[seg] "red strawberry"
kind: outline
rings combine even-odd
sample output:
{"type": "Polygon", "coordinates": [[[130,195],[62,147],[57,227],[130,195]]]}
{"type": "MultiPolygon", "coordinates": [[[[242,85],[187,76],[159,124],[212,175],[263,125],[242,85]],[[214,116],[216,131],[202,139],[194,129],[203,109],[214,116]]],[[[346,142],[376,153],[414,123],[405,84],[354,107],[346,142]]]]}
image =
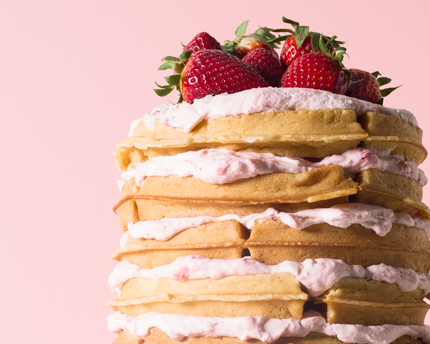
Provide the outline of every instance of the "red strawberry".
{"type": "Polygon", "coordinates": [[[279,86],[279,82],[284,72],[284,70],[278,58],[273,55],[270,51],[264,48],[258,48],[251,51],[241,60],[245,63],[248,64],[254,68],[260,73],[270,86],[277,87],[279,86]]]}
{"type": "Polygon", "coordinates": [[[383,98],[388,95],[398,87],[388,88],[381,90],[380,87],[391,82],[391,79],[385,77],[381,77],[377,78],[380,74],[379,72],[370,73],[362,70],[356,69],[349,69],[351,77],[351,82],[346,94],[348,96],[379,104],[382,104],[383,98]]]}
{"type": "Polygon", "coordinates": [[[356,98],[368,101],[374,103],[380,103],[382,98],[380,90],[380,86],[375,76],[368,72],[357,69],[349,69],[351,76],[351,84],[346,93],[346,95],[356,98]]]}
{"type": "MultiPolygon", "coordinates": [[[[282,48],[281,53],[281,64],[285,67],[291,64],[294,60],[303,55],[309,53],[321,50],[318,48],[313,50],[311,42],[311,36],[312,35],[308,34],[305,39],[298,49],[295,36],[290,36],[285,42],[282,48]]],[[[333,47],[328,47],[330,52],[333,52],[333,47]]]]}
{"type": "Polygon", "coordinates": [[[221,46],[219,42],[213,37],[206,32],[202,32],[198,34],[185,46],[183,50],[184,52],[189,50],[193,53],[194,53],[200,50],[207,49],[214,49],[221,50],[221,46]]]}
{"type": "Polygon", "coordinates": [[[223,93],[234,93],[249,89],[269,86],[264,79],[257,71],[233,55],[217,50],[207,50],[200,50],[191,56],[181,74],[180,87],[183,99],[189,103],[193,103],[194,99],[199,99],[209,95],[215,95],[223,93]]]}
{"type": "Polygon", "coordinates": [[[336,35],[330,38],[319,33],[314,32],[310,32],[308,26],[300,26],[298,22],[293,21],[283,17],[283,22],[291,24],[294,30],[288,29],[282,29],[278,30],[268,29],[269,31],[278,32],[288,32],[289,34],[285,36],[280,36],[270,41],[276,43],[285,40],[284,44],[281,51],[281,64],[286,67],[299,57],[305,54],[318,51],[331,54],[335,51],[340,50],[344,51],[346,49],[339,46],[345,42],[340,42],[336,40],[336,35]]]}
{"type": "Polygon", "coordinates": [[[318,89],[340,94],[345,94],[348,84],[347,78],[340,62],[329,56],[320,52],[311,52],[313,53],[306,54],[293,61],[282,77],[280,83],[281,87],[298,87],[318,89]]]}

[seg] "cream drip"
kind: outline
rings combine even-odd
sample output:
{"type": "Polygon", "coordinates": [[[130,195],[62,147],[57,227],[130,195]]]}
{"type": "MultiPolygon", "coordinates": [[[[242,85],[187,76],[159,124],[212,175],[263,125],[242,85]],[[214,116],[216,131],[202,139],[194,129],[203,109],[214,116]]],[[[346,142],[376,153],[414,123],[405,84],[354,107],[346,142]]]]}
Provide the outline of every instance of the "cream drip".
{"type": "Polygon", "coordinates": [[[427,179],[423,171],[419,169],[415,163],[410,161],[405,161],[398,156],[390,155],[380,157],[373,151],[362,148],[354,148],[340,155],[335,155],[327,157],[318,162],[310,162],[305,159],[275,156],[271,153],[237,152],[224,149],[205,149],[183,153],[172,156],[158,156],[142,163],[135,164],[135,168],[122,174],[122,178],[125,182],[135,177],[136,184],[140,187],[147,176],[164,176],[177,175],[181,177],[192,176],[208,183],[215,184],[230,183],[240,179],[251,178],[260,175],[274,173],[286,173],[295,174],[305,172],[329,165],[339,165],[343,167],[346,175],[350,176],[375,167],[382,172],[394,173],[413,180],[423,185],[427,184],[427,179]]]}
{"type": "Polygon", "coordinates": [[[165,105],[156,108],[142,118],[131,122],[129,136],[133,136],[135,127],[143,120],[148,130],[154,130],[154,121],[158,120],[167,126],[175,128],[185,132],[190,132],[196,125],[205,120],[232,115],[249,114],[260,112],[290,110],[348,109],[355,110],[358,117],[367,112],[374,112],[404,119],[417,127],[418,122],[412,113],[406,110],[389,108],[376,104],[357,99],[320,90],[300,88],[275,88],[269,87],[252,89],[232,94],[224,94],[213,96],[207,96],[201,99],[196,99],[193,104],[186,103],[165,105]]]}
{"type": "Polygon", "coordinates": [[[229,214],[217,217],[209,216],[205,216],[178,218],[164,218],[159,220],[145,221],[140,221],[128,224],[128,231],[123,234],[120,243],[121,248],[125,247],[129,237],[136,239],[152,239],[160,241],[166,241],[178,233],[187,229],[209,223],[230,220],[235,220],[251,231],[257,221],[267,219],[278,220],[292,228],[300,230],[316,224],[326,223],[339,228],[346,228],[354,224],[359,224],[365,228],[373,230],[379,236],[385,236],[391,229],[393,223],[409,227],[419,228],[426,231],[427,235],[430,236],[430,221],[416,217],[412,217],[406,213],[394,213],[391,209],[360,203],[347,203],[345,204],[335,205],[329,208],[321,208],[309,209],[293,213],[280,212],[270,207],[262,213],[258,213],[242,216],[235,214],[229,214]]]}
{"type": "Polygon", "coordinates": [[[303,319],[278,319],[256,316],[229,318],[193,316],[176,314],[165,314],[152,312],[134,317],[117,312],[108,315],[108,327],[110,331],[116,333],[122,330],[129,332],[144,339],[149,334],[149,330],[154,327],[161,330],[174,340],[180,341],[186,337],[234,337],[244,340],[257,339],[266,343],[272,343],[282,337],[305,337],[311,332],[319,333],[334,337],[346,343],[353,343],[388,344],[405,335],[414,339],[420,338],[426,343],[430,343],[430,327],[425,325],[387,325],[373,326],[338,324],[329,324],[317,312],[308,312],[303,319]]]}
{"type": "Polygon", "coordinates": [[[405,292],[422,289],[426,295],[430,290],[430,275],[425,273],[419,273],[409,269],[397,268],[384,264],[373,265],[367,268],[357,265],[349,265],[340,260],[327,258],[313,259],[308,259],[302,262],[285,261],[276,265],[267,265],[249,257],[234,259],[212,259],[205,257],[192,255],[177,258],[173,263],[149,269],[142,269],[138,266],[126,261],[120,262],[109,276],[109,283],[113,292],[120,296],[123,284],[131,278],[166,278],[181,281],[192,279],[218,279],[229,276],[284,273],[289,273],[295,276],[300,283],[304,285],[311,296],[319,296],[329,289],[341,279],[347,277],[386,282],[391,284],[395,283],[401,291],[405,292]]]}

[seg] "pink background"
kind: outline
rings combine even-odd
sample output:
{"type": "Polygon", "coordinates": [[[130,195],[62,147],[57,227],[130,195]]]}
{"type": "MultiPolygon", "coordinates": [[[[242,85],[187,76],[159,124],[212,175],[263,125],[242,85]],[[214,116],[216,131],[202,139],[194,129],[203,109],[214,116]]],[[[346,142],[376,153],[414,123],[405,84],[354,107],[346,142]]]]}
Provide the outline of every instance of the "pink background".
{"type": "MultiPolygon", "coordinates": [[[[115,264],[107,258],[119,243],[120,234],[119,221],[111,210],[120,197],[115,183],[119,175],[111,155],[116,143],[127,136],[130,121],[168,100],[157,97],[153,91],[155,81],[162,82],[165,73],[157,71],[161,58],[167,55],[178,55],[181,51],[180,42],[186,43],[198,32],[206,30],[221,41],[234,38],[234,30],[244,19],[250,19],[249,33],[258,26],[283,27],[282,15],[308,25],[314,30],[346,40],[350,59],[345,60],[346,65],[372,71],[377,70],[393,79],[393,85],[404,85],[386,100],[386,106],[407,108],[417,116],[422,128],[430,132],[427,101],[430,95],[429,78],[428,14],[430,9],[427,1],[364,0],[359,1],[266,1],[262,7],[260,1],[217,0],[213,1],[76,0],[72,1],[44,0],[34,1],[2,0],[0,4],[0,89],[1,193],[0,288],[3,296],[0,317],[0,337],[4,343],[111,343],[114,337],[108,332],[105,320],[110,311],[104,304],[112,296],[107,284],[107,277],[115,264]]],[[[425,135],[424,144],[430,148],[429,135],[425,135]]],[[[430,161],[421,166],[430,172],[430,161]]],[[[430,192],[425,199],[430,204],[430,192]]]]}

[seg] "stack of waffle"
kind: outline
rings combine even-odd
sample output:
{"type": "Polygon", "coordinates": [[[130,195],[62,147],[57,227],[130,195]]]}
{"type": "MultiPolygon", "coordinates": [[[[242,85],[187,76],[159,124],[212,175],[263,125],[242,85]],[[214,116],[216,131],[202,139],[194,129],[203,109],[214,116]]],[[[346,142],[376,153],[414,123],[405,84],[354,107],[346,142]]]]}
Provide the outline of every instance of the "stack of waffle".
{"type": "Polygon", "coordinates": [[[266,88],[250,90],[230,95],[210,96],[190,104],[162,106],[134,122],[128,138],[118,144],[115,154],[116,163],[123,173],[119,184],[122,198],[114,208],[124,231],[120,246],[111,257],[119,262],[108,280],[117,297],[108,303],[115,312],[109,316],[109,328],[119,334],[114,344],[173,343],[430,343],[430,328],[422,324],[429,306],[423,301],[430,289],[429,209],[421,201],[426,178],[418,166],[428,154],[421,143],[422,132],[412,114],[405,110],[392,109],[319,90],[266,88]]]}

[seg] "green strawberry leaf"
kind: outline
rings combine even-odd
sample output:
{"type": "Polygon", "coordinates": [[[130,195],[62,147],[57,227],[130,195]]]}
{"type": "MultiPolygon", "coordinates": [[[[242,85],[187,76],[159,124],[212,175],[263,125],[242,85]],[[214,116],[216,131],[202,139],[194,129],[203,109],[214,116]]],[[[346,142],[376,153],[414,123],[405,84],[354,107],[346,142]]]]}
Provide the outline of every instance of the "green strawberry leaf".
{"type": "Polygon", "coordinates": [[[235,56],[237,56],[237,54],[234,46],[234,42],[226,40],[224,44],[224,45],[221,46],[222,50],[227,53],[231,54],[235,56]]]}
{"type": "Polygon", "coordinates": [[[173,86],[171,85],[159,85],[158,83],[154,83],[158,86],[157,87],[164,89],[172,89],[173,86]]]}
{"type": "Polygon", "coordinates": [[[245,34],[249,20],[247,20],[245,21],[239,25],[239,26],[236,30],[235,32],[236,36],[241,36],[245,34]]]}
{"type": "Polygon", "coordinates": [[[286,35],[284,36],[278,36],[277,38],[273,39],[267,40],[268,43],[276,43],[284,41],[293,35],[286,35]]]}
{"type": "Polygon", "coordinates": [[[165,77],[165,79],[169,85],[175,86],[179,83],[181,76],[180,74],[176,74],[174,75],[173,75],[165,77]]]}
{"type": "Polygon", "coordinates": [[[179,57],[181,62],[185,62],[183,61],[188,60],[192,53],[191,49],[186,51],[182,52],[179,57]]]}
{"type": "Polygon", "coordinates": [[[382,97],[385,97],[392,93],[392,92],[401,86],[403,85],[401,85],[396,87],[391,88],[387,88],[382,90],[380,90],[382,97]]]}
{"type": "Polygon", "coordinates": [[[163,70],[172,69],[176,71],[178,67],[178,64],[174,62],[167,62],[163,64],[157,69],[159,70],[163,70]]]}
{"type": "Polygon", "coordinates": [[[338,61],[340,64],[343,61],[344,53],[345,55],[344,51],[339,52],[337,55],[336,53],[335,60],[338,61]]]}
{"type": "Polygon", "coordinates": [[[262,36],[268,39],[276,38],[276,36],[271,33],[267,28],[259,27],[254,33],[254,34],[262,36]]]}
{"type": "Polygon", "coordinates": [[[282,20],[285,23],[291,24],[293,26],[294,30],[297,30],[299,27],[299,23],[292,20],[288,19],[285,17],[283,17],[282,20]]]}
{"type": "Polygon", "coordinates": [[[324,39],[322,35],[320,35],[319,42],[319,47],[322,53],[326,54],[326,55],[330,56],[330,53],[324,41],[324,39]]]}
{"type": "Polygon", "coordinates": [[[309,27],[307,26],[299,26],[296,30],[295,34],[295,38],[297,46],[297,48],[300,48],[307,36],[309,32],[309,27]]]}
{"type": "Polygon", "coordinates": [[[329,38],[328,39],[326,43],[325,42],[326,46],[331,46],[329,45],[333,46],[333,44],[336,40],[337,36],[333,36],[329,38]]]}
{"type": "Polygon", "coordinates": [[[288,32],[294,34],[294,30],[288,29],[273,29],[265,27],[264,29],[266,29],[271,32],[288,32]]]}
{"type": "Polygon", "coordinates": [[[173,88],[169,89],[154,89],[154,91],[155,91],[157,95],[162,97],[166,96],[172,92],[173,90],[173,88]]]}
{"type": "Polygon", "coordinates": [[[180,62],[180,59],[176,58],[178,57],[171,56],[167,56],[163,58],[162,61],[180,62]]]}
{"type": "Polygon", "coordinates": [[[392,80],[389,78],[385,77],[381,77],[377,79],[378,82],[380,86],[383,86],[391,82],[392,80]]]}
{"type": "Polygon", "coordinates": [[[382,74],[378,71],[374,71],[376,72],[371,73],[375,78],[379,78],[377,77],[379,76],[382,74]]]}
{"type": "Polygon", "coordinates": [[[321,34],[315,32],[311,32],[311,43],[312,49],[315,53],[318,50],[319,46],[319,42],[321,34]]]}

